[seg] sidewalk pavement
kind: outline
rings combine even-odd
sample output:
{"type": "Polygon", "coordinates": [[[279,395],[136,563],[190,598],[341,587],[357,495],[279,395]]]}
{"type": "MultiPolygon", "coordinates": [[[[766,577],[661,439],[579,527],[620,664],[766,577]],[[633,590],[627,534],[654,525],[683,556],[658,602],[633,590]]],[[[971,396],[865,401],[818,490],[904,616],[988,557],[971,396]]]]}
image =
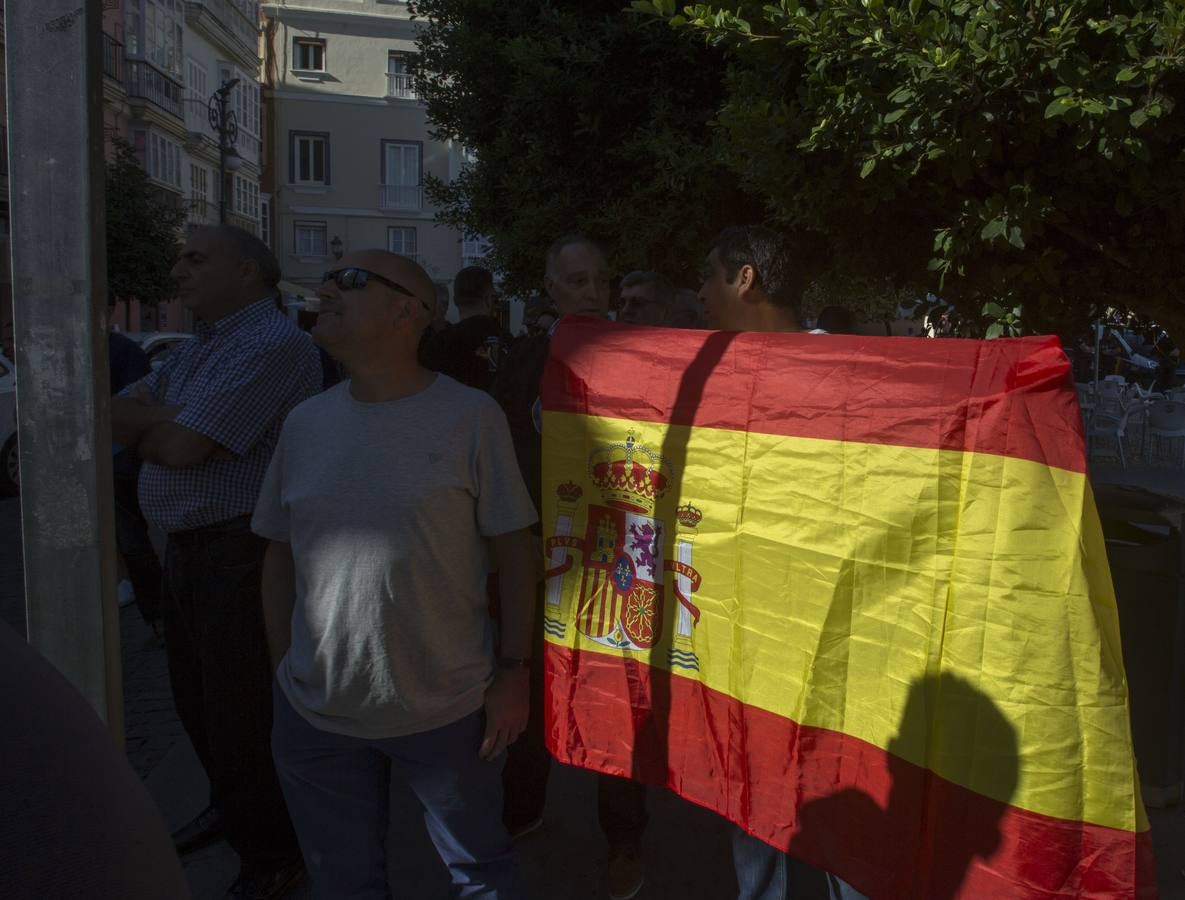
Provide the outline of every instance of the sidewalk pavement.
{"type": "MultiPolygon", "coordinates": [[[[603,873],[606,850],[596,819],[596,780],[593,773],[554,763],[543,827],[516,844],[532,900],[605,900],[603,873]]],[[[638,900],[729,900],[736,897],[728,825],[721,818],[664,790],[649,790],[650,823],[646,832],[647,882],[638,900]]],[[[128,696],[129,756],[138,768],[151,759],[165,740],[173,743],[146,775],[146,784],[171,830],[185,824],[206,805],[208,785],[196,755],[173,715],[171,725],[150,692],[143,702],[134,694],[128,696]],[[133,723],[144,731],[145,739],[132,750],[133,723]]],[[[448,877],[427,837],[414,796],[397,783],[391,790],[391,827],[388,845],[389,876],[395,900],[446,900],[448,877]]],[[[1149,810],[1161,900],[1185,900],[1185,805],[1149,810]]],[[[193,900],[220,900],[237,874],[237,857],[224,842],[189,856],[183,861],[193,900]]],[[[125,656],[151,656],[163,654],[132,607],[122,612],[125,656]]],[[[310,900],[305,884],[288,894],[286,900],[310,900]]],[[[149,661],[136,660],[127,668],[147,673],[149,661]]]]}
{"type": "MultiPolygon", "coordinates": [[[[125,664],[125,688],[129,759],[142,776],[171,830],[181,826],[206,807],[209,785],[194,750],[177,721],[169,695],[164,652],[132,606],[120,615],[125,664]]],[[[606,847],[596,819],[596,780],[593,773],[554,763],[543,827],[516,843],[531,899],[600,900],[606,896],[603,881],[606,847]]],[[[644,843],[650,867],[640,900],[718,900],[736,896],[729,832],[726,821],[663,790],[649,791],[650,822],[644,843]]],[[[449,879],[427,836],[415,798],[404,786],[394,783],[391,793],[391,827],[388,845],[389,874],[394,896],[406,900],[446,900],[449,879]]],[[[237,857],[224,842],[188,856],[184,861],[193,900],[220,900],[238,872],[237,857]]],[[[310,895],[306,885],[291,892],[287,900],[306,900],[310,895]]]]}

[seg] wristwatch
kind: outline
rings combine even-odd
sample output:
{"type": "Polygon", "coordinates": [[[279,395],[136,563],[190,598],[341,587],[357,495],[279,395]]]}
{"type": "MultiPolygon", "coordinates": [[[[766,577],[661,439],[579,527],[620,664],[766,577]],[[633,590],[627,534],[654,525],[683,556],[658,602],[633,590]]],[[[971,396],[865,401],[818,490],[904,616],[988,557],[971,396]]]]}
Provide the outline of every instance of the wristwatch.
{"type": "Polygon", "coordinates": [[[522,658],[501,656],[497,658],[497,667],[504,670],[529,669],[532,661],[528,658],[522,658]]]}

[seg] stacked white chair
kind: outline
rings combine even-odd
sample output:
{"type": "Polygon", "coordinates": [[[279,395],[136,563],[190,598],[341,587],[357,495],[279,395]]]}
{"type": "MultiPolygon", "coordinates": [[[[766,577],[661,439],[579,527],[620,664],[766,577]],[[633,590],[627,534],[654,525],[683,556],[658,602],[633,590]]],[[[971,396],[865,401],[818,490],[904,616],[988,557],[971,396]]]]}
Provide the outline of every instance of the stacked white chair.
{"type": "Polygon", "coordinates": [[[1148,410],[1147,433],[1148,439],[1145,443],[1145,461],[1150,460],[1151,448],[1154,441],[1158,446],[1162,440],[1182,439],[1178,465],[1185,468],[1185,403],[1165,399],[1155,401],[1148,410]]]}

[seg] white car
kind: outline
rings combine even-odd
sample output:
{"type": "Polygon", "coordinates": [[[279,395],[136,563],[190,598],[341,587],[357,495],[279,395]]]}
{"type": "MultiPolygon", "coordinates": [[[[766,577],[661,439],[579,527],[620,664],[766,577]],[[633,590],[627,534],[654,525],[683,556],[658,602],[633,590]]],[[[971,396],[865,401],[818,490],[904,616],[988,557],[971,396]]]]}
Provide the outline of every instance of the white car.
{"type": "Polygon", "coordinates": [[[177,332],[125,332],[124,335],[137,343],[148,357],[149,364],[154,371],[159,369],[168,353],[181,342],[193,338],[192,334],[177,332]]]}
{"type": "Polygon", "coordinates": [[[16,388],[15,369],[12,362],[6,356],[0,355],[0,495],[12,495],[17,493],[19,486],[19,464],[17,442],[16,400],[16,388]]]}

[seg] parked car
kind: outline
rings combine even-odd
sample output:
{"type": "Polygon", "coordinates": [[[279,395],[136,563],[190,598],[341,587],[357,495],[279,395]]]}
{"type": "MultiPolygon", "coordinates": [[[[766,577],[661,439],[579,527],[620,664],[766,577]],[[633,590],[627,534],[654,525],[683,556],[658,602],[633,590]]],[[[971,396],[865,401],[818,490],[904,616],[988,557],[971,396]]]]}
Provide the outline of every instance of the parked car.
{"type": "Polygon", "coordinates": [[[137,342],[148,358],[149,363],[154,371],[160,368],[168,354],[181,342],[193,338],[191,334],[176,332],[126,332],[125,336],[137,342]]]}
{"type": "Polygon", "coordinates": [[[12,363],[7,357],[0,355],[0,495],[10,496],[17,493],[19,489],[19,461],[17,441],[16,401],[16,388],[15,369],[12,363]]]}

